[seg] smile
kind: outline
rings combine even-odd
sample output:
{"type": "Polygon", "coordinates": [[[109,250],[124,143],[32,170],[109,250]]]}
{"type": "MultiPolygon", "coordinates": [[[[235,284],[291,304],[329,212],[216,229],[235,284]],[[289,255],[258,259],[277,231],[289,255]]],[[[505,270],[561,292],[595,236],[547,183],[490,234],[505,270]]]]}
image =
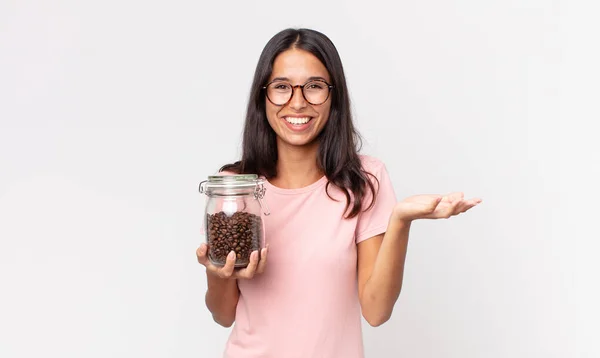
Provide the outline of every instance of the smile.
{"type": "Polygon", "coordinates": [[[307,123],[313,118],[311,117],[284,117],[285,120],[289,123],[295,125],[302,125],[307,123]]]}

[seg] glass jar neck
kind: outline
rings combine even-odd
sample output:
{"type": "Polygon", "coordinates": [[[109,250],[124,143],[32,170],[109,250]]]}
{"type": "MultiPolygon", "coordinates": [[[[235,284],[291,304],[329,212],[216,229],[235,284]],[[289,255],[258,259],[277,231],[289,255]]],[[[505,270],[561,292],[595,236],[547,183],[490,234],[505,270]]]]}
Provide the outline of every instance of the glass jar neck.
{"type": "Polygon", "coordinates": [[[263,200],[264,196],[266,190],[263,185],[264,181],[255,174],[235,174],[233,175],[219,175],[209,176],[207,180],[201,182],[199,186],[200,193],[203,193],[210,197],[235,197],[252,196],[257,199],[264,211],[265,215],[271,215],[267,205],[263,200]]]}

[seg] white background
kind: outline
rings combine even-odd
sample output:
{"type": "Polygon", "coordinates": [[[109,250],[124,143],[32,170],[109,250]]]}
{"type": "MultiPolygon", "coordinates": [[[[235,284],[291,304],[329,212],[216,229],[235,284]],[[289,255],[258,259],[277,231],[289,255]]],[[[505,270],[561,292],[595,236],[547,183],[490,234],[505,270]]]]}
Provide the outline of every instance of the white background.
{"type": "Polygon", "coordinates": [[[594,9],[563,1],[451,0],[402,1],[391,4],[375,1],[331,4],[317,1],[290,2],[106,1],[54,1],[0,0],[0,357],[220,357],[229,331],[213,322],[204,304],[205,275],[195,256],[204,201],[196,185],[223,164],[238,159],[244,112],[254,69],[260,52],[270,37],[285,27],[311,27],[326,33],[339,49],[346,71],[356,122],[365,139],[363,153],[377,156],[387,164],[399,199],[409,195],[463,190],[468,197],[483,197],[483,203],[467,214],[445,221],[418,222],[412,229],[403,290],[391,320],[380,328],[364,327],[367,357],[524,357],[598,357],[597,253],[599,235],[596,225],[598,166],[596,137],[598,96],[598,34],[594,9]]]}

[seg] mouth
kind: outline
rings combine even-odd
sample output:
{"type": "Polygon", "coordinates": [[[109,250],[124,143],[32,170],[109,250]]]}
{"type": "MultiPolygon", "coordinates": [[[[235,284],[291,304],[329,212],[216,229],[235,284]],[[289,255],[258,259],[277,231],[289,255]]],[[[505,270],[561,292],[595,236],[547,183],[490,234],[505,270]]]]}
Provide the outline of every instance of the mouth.
{"type": "Polygon", "coordinates": [[[287,116],[282,118],[288,123],[294,126],[302,126],[306,124],[314,118],[312,117],[307,117],[309,116],[303,117],[295,117],[287,116]]]}

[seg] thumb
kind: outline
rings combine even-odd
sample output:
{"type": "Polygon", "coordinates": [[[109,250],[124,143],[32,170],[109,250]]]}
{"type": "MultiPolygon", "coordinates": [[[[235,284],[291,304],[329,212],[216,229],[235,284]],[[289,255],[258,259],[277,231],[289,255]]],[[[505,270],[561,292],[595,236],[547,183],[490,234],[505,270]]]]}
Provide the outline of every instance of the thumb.
{"type": "Polygon", "coordinates": [[[207,262],[207,257],[208,245],[204,243],[198,247],[198,248],[196,252],[198,262],[203,265],[206,266],[207,262]]]}
{"type": "Polygon", "coordinates": [[[441,196],[435,196],[431,202],[429,208],[429,213],[430,213],[434,212],[437,207],[442,200],[444,198],[441,196]]]}

